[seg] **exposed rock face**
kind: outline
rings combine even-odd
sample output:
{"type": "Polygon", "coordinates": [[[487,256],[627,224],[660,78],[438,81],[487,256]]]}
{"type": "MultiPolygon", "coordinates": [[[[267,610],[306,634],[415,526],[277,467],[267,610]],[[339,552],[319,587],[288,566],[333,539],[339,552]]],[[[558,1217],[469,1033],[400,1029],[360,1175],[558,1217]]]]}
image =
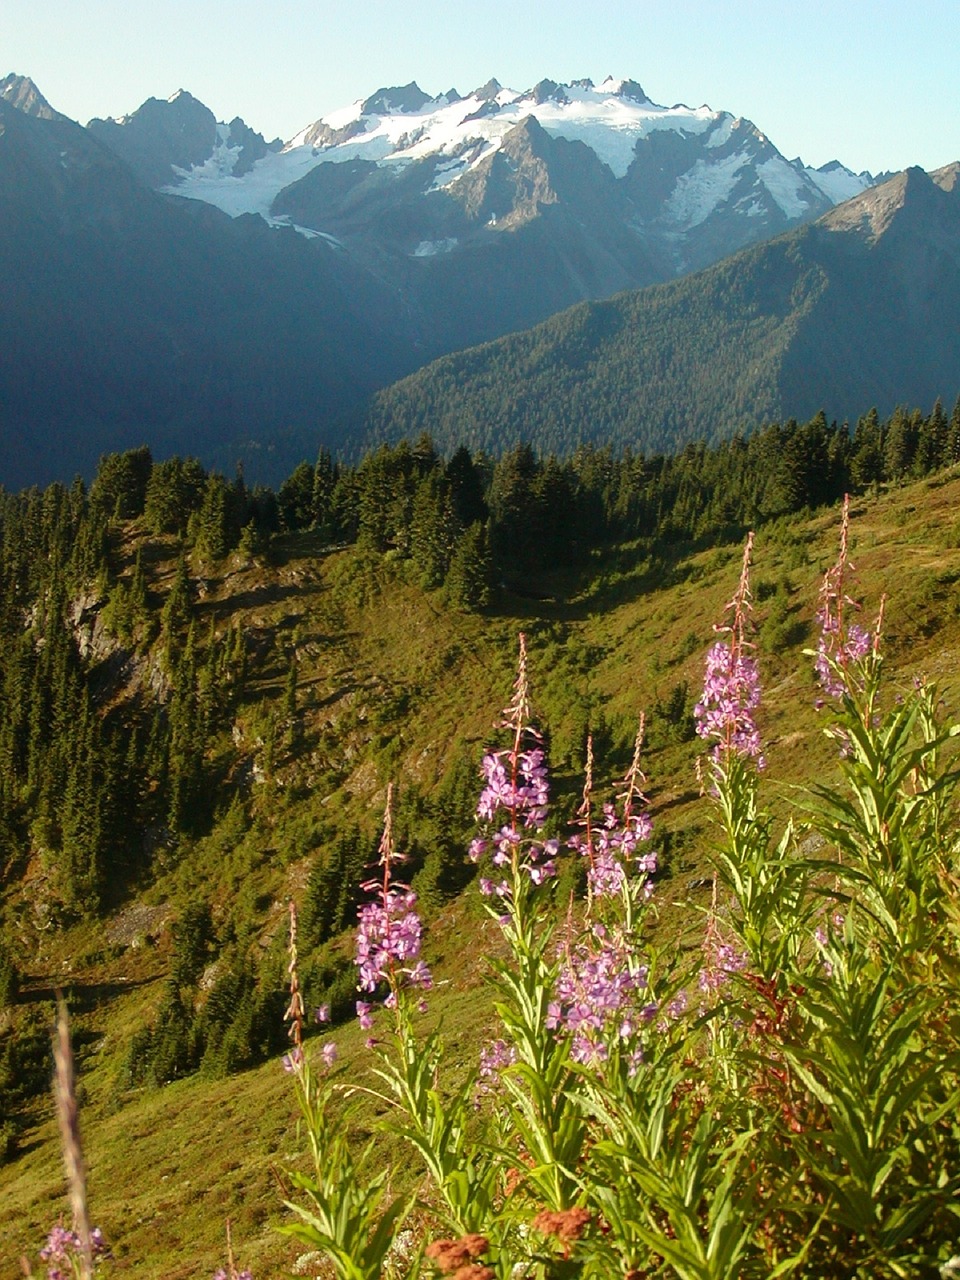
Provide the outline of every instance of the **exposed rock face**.
{"type": "Polygon", "coordinates": [[[256,162],[282,145],[279,141],[269,144],[237,116],[229,124],[219,125],[209,109],[187,92],[180,90],[166,101],[151,98],[132,114],[118,119],[92,119],[87,127],[90,132],[119,156],[150,186],[160,188],[176,182],[191,170],[210,164],[239,178],[248,173],[256,162]]]}
{"type": "Polygon", "coordinates": [[[10,74],[0,80],[0,97],[25,114],[48,120],[65,119],[61,114],[51,107],[30,78],[13,74],[10,74]]]}

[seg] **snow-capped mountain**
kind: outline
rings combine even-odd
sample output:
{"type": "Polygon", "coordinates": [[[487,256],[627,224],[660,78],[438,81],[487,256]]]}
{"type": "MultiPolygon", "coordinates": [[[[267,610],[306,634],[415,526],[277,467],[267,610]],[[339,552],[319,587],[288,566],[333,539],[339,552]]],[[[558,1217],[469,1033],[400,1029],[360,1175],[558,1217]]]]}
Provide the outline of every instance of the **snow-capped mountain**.
{"type": "Polygon", "coordinates": [[[283,146],[280,138],[269,144],[238,117],[228,123],[218,123],[210,110],[185,90],[179,90],[164,102],[152,97],[133,113],[114,119],[92,119],[87,129],[126,161],[149,186],[160,187],[180,181],[187,172],[201,175],[212,169],[221,175],[243,176],[258,160],[283,146]]]}
{"type": "Polygon", "coordinates": [[[310,125],[287,143],[269,142],[239,119],[219,124],[208,108],[184,91],[84,128],[55,111],[29,79],[10,75],[0,82],[0,335],[0,400],[14,429],[0,432],[0,481],[21,483],[87,464],[105,449],[139,443],[147,427],[160,450],[198,451],[221,460],[239,439],[261,463],[299,460],[302,440],[337,442],[370,392],[444,354],[530,327],[577,302],[670,280],[823,213],[872,181],[835,163],[817,171],[785,158],[753,123],[707,107],[657,106],[634,81],[542,83],[522,94],[491,82],[463,98],[453,91],[431,98],[415,85],[387,89],[310,125]]]}
{"type": "MultiPolygon", "coordinates": [[[[164,190],[214,204],[233,216],[252,211],[273,222],[292,222],[304,232],[351,240],[369,216],[368,196],[382,208],[390,190],[404,209],[402,228],[394,226],[394,247],[418,258],[456,251],[465,234],[509,230],[537,215],[539,206],[561,202],[556,190],[531,190],[526,201],[478,201],[476,189],[498,154],[509,156],[509,139],[532,119],[552,142],[575,144],[566,158],[599,163],[623,197],[620,219],[666,269],[680,273],[822,212],[872,184],[870,174],[854,174],[836,161],[820,170],[786,159],[753,123],[707,107],[661,106],[650,101],[637,81],[608,79],[598,86],[585,79],[564,86],[546,79],[525,93],[505,88],[494,80],[462,97],[452,90],[433,99],[414,84],[384,90],[308,125],[285,145],[250,161],[222,124],[216,139],[208,121],[204,151],[179,164],[164,190]],[[437,196],[446,196],[467,215],[457,234],[435,234],[437,196]],[[419,217],[410,206],[415,193],[424,207],[419,217]]],[[[150,104],[115,125],[120,130],[133,125],[150,104]]],[[[91,122],[110,145],[100,122],[91,122]]],[[[170,103],[180,111],[181,93],[170,103]]]]}
{"type": "Polygon", "coordinates": [[[463,97],[453,90],[432,98],[415,84],[385,89],[308,125],[286,144],[270,143],[238,120],[218,125],[207,108],[183,91],[113,121],[92,121],[88,128],[159,192],[215,206],[232,217],[256,214],[275,227],[292,227],[331,252],[338,252],[394,291],[407,315],[407,334],[426,358],[531,325],[577,301],[669,280],[822,214],[873,181],[835,162],[819,170],[786,159],[754,123],[708,107],[659,106],[632,79],[558,84],[548,79],[521,93],[491,81],[463,97]]]}

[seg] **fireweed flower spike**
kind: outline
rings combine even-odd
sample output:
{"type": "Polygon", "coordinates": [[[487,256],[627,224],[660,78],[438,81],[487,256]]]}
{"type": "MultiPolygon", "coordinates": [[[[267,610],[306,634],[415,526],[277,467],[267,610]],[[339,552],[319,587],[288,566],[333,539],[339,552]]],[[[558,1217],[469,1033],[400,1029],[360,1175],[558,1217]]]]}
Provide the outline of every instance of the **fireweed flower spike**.
{"type": "MultiPolygon", "coordinates": [[[[393,866],[401,857],[394,848],[392,829],[393,785],[389,784],[383,832],[380,844],[380,864],[383,875],[361,886],[377,896],[360,908],[356,942],[355,963],[359,970],[358,989],[372,995],[383,981],[390,987],[387,1003],[394,1008],[401,986],[408,985],[427,990],[432,986],[432,976],[426,964],[420,958],[422,924],[415,909],[416,895],[405,885],[393,881],[393,866]]],[[[368,1028],[370,1007],[368,1002],[358,1000],[357,1009],[363,1027],[368,1028]]]]}
{"type": "Polygon", "coordinates": [[[652,835],[652,824],[646,812],[633,812],[635,801],[644,799],[641,788],[644,778],[639,764],[646,721],[641,717],[632,760],[619,796],[620,814],[614,804],[604,804],[602,820],[593,821],[593,763],[592,740],[588,738],[585,787],[579,815],[583,832],[572,837],[568,846],[591,860],[587,875],[589,894],[587,927],[578,939],[572,940],[572,919],[568,919],[567,936],[561,946],[559,968],[548,1010],[547,1027],[569,1033],[571,1058],[586,1065],[606,1060],[612,1040],[635,1050],[631,1060],[637,1066],[641,1055],[635,1038],[643,1023],[649,1020],[648,967],[641,962],[634,929],[641,902],[651,896],[648,875],[657,869],[656,853],[637,848],[652,835]],[[608,899],[620,899],[619,908],[610,909],[608,899]],[[602,910],[607,923],[596,917],[602,910]]]}
{"type": "MultiPolygon", "coordinates": [[[[512,736],[511,746],[505,750],[488,752],[481,763],[484,784],[477,807],[477,817],[488,826],[488,834],[472,841],[469,852],[472,860],[477,862],[488,852],[495,867],[509,870],[514,876],[522,870],[535,886],[556,875],[555,857],[560,848],[557,840],[541,841],[531,834],[541,830],[547,816],[549,796],[548,774],[540,735],[530,724],[531,717],[525,636],[520,633],[518,670],[511,701],[505,709],[498,727],[509,729],[512,736]]],[[[506,896],[513,891],[506,880],[495,881],[483,876],[480,889],[488,896],[506,896]]]]}
{"type": "MultiPolygon", "coordinates": [[[[871,649],[871,637],[865,628],[856,622],[848,622],[846,615],[848,607],[858,612],[861,604],[847,594],[847,584],[856,567],[848,559],[849,531],[849,495],[845,495],[843,503],[838,560],[826,573],[820,591],[817,616],[821,630],[815,657],[815,670],[824,693],[830,698],[840,698],[846,691],[850,677],[849,666],[863,659],[871,649]]],[[[873,647],[875,652],[882,624],[882,607],[873,647]]]]}
{"type": "Polygon", "coordinates": [[[289,942],[288,946],[289,960],[288,967],[290,999],[284,1018],[289,1022],[288,1037],[292,1042],[292,1049],[281,1059],[284,1070],[292,1073],[299,1070],[303,1065],[304,1059],[302,1044],[302,1039],[304,1016],[304,1007],[299,984],[297,965],[297,915],[295,903],[291,900],[289,904],[289,942]]]}
{"type": "Polygon", "coordinates": [[[645,729],[645,717],[641,716],[631,765],[623,782],[624,790],[617,798],[621,804],[621,817],[614,804],[603,804],[602,818],[594,821],[592,796],[593,780],[592,736],[588,737],[583,799],[577,814],[583,831],[570,838],[568,847],[589,859],[590,866],[587,872],[588,887],[591,899],[616,897],[622,894],[627,883],[627,866],[645,874],[656,871],[657,857],[656,852],[638,853],[638,845],[648,840],[652,833],[652,824],[647,812],[633,813],[634,802],[646,800],[640,788],[644,778],[639,764],[645,729]]]}
{"type": "Polygon", "coordinates": [[[703,694],[694,711],[698,736],[714,743],[712,754],[715,761],[721,762],[734,754],[756,760],[758,769],[765,766],[760,737],[753,715],[762,697],[757,663],[746,651],[753,647],[746,638],[748,615],[752,607],[749,583],[749,573],[754,536],[751,531],[745,545],[740,579],[734,596],[724,609],[724,617],[730,619],[714,626],[716,632],[727,637],[717,641],[707,654],[703,694]]]}
{"type": "MultiPolygon", "coordinates": [[[[54,1093],[64,1163],[69,1189],[74,1231],[66,1234],[72,1237],[78,1271],[73,1267],[73,1272],[85,1280],[93,1274],[94,1245],[87,1209],[85,1165],[81,1148],[71,1035],[67,1005],[58,993],[57,1018],[53,1041],[53,1049],[55,1062],[54,1093]]],[[[49,1247],[59,1229],[55,1227],[48,1242],[49,1247]]],[[[64,1242],[67,1237],[61,1233],[64,1242]]]]}

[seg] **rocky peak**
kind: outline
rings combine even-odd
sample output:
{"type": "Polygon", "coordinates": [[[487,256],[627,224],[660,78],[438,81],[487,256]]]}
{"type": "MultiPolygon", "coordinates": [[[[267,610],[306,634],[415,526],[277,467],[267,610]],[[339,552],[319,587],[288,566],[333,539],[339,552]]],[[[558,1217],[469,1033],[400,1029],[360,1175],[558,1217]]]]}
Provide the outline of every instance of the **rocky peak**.
{"type": "Polygon", "coordinates": [[[485,101],[490,101],[495,100],[497,96],[502,90],[503,86],[494,78],[492,78],[483,85],[473,91],[469,96],[475,98],[485,101]]]}
{"type": "Polygon", "coordinates": [[[414,81],[405,86],[381,88],[363,102],[361,110],[363,115],[403,113],[416,113],[433,100],[429,95],[423,92],[414,81]]]}
{"type": "Polygon", "coordinates": [[[559,104],[565,104],[569,102],[569,98],[565,92],[564,87],[549,79],[543,79],[532,89],[522,96],[521,101],[528,100],[540,105],[552,100],[559,104]]]}
{"type": "Polygon", "coordinates": [[[11,73],[0,81],[0,97],[25,114],[48,120],[62,120],[67,118],[50,106],[31,78],[11,73]]]}
{"type": "Polygon", "coordinates": [[[209,159],[217,142],[217,122],[212,112],[188,92],[180,90],[168,99],[150,98],[133,113],[118,120],[92,119],[87,127],[90,132],[119,156],[150,186],[159,187],[174,181],[174,168],[188,169],[209,159]]]}

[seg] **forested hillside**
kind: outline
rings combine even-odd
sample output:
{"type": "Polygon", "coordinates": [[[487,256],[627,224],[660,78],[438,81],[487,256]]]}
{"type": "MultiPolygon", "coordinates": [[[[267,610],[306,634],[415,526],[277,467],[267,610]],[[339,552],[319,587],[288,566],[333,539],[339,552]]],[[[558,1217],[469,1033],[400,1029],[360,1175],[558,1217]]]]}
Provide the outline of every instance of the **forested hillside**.
{"type": "Polygon", "coordinates": [[[872,401],[887,416],[897,404],[932,401],[960,363],[960,191],[955,164],[928,175],[914,168],[846,203],[812,224],[737,254],[694,276],[600,301],[580,304],[527,331],[444,357],[374,396],[369,411],[354,427],[362,439],[395,440],[428,429],[445,449],[460,443],[496,453],[506,441],[525,438],[541,451],[569,452],[581,445],[603,442],[649,452],[673,451],[699,439],[716,440],[770,421],[810,417],[822,408],[829,418],[853,420],[872,401]]]}
{"type": "MultiPolygon", "coordinates": [[[[955,584],[960,573],[953,464],[960,460],[960,402],[948,416],[939,401],[931,411],[866,412],[851,430],[820,417],[770,426],[746,438],[654,457],[587,447],[557,459],[520,444],[496,460],[462,447],[444,458],[428,438],[380,448],[350,467],[322,452],[273,491],[208,472],[191,458],[154,461],[146,448],[102,458],[95,480],[0,497],[0,757],[2,913],[0,917],[0,1048],[5,1266],[46,1231],[59,1174],[48,1116],[47,1026],[53,988],[65,987],[75,1016],[92,1141],[92,1185],[123,1270],[166,1277],[174,1252],[213,1268],[227,1211],[269,1274],[275,1201],[263,1159],[254,1170],[217,1125],[219,1197],[170,1221],[198,1167],[180,1168],[168,1203],[149,1166],[127,1181],[118,1173],[126,1133],[142,1133],[151,1164],[165,1165],[164,1142],[185,1143],[166,1106],[228,1105],[219,1079],[283,1052],[285,901],[300,905],[303,984],[310,1006],[328,1004],[337,1024],[351,1016],[357,991],[349,934],[378,839],[386,784],[400,782],[394,829],[434,933],[432,963],[485,952],[485,934],[462,891],[475,874],[462,855],[473,831],[478,759],[511,678],[516,630],[528,630],[534,686],[554,778],[557,827],[575,816],[589,731],[603,778],[623,776],[641,707],[648,711],[649,786],[664,879],[673,895],[697,894],[707,830],[696,793],[692,716],[703,656],[747,528],[757,529],[757,652],[780,685],[767,713],[772,755],[794,779],[825,758],[807,689],[797,715],[794,664],[809,636],[816,586],[837,518],[828,508],[851,490],[863,583],[892,591],[888,639],[903,674],[921,660],[955,684],[955,584]]],[[[251,1141],[276,1145],[287,1121],[271,1074],[246,1074],[257,1118],[237,1122],[251,1141]]],[[[474,1047],[455,981],[449,1003],[455,1034],[474,1047]]],[[[570,868],[567,890],[584,887],[570,868]]]]}

